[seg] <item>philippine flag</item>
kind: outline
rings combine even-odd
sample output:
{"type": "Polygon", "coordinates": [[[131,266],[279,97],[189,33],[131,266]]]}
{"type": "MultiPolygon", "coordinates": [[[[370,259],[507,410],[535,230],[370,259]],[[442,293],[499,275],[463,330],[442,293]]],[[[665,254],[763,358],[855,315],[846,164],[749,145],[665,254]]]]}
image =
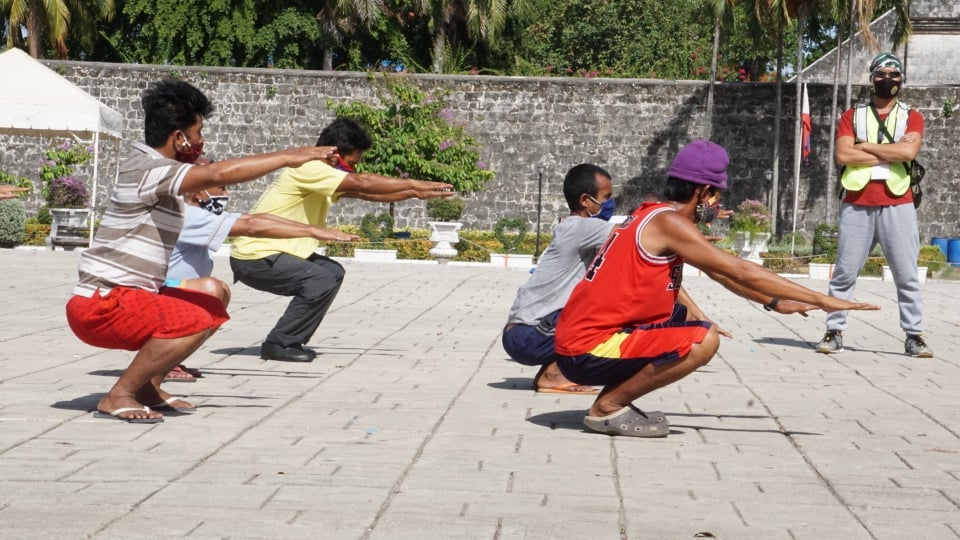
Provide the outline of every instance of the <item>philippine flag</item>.
{"type": "Polygon", "coordinates": [[[802,92],[802,109],[801,113],[802,131],[801,137],[802,143],[802,158],[804,163],[808,164],[812,148],[811,145],[811,135],[812,127],[807,89],[807,84],[804,82],[802,92]]]}

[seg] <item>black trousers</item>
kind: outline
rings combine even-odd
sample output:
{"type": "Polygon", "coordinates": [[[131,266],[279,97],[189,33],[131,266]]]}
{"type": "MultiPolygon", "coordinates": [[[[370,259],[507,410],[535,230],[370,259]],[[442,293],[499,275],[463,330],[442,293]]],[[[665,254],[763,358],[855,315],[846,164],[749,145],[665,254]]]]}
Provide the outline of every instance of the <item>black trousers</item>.
{"type": "Polygon", "coordinates": [[[338,263],[327,257],[314,254],[306,259],[286,254],[279,254],[255,260],[229,259],[236,280],[258,290],[293,298],[285,311],[264,341],[288,347],[305,344],[312,337],[338,293],[345,274],[344,268],[338,263]]]}

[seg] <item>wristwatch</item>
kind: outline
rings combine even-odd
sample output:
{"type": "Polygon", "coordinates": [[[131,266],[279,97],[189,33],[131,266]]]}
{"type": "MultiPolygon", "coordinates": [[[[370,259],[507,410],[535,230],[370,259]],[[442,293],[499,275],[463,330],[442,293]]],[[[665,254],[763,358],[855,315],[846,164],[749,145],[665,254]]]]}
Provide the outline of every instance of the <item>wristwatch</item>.
{"type": "Polygon", "coordinates": [[[771,301],[763,306],[765,310],[769,311],[773,311],[775,310],[777,305],[778,305],[779,299],[774,297],[771,301]]]}

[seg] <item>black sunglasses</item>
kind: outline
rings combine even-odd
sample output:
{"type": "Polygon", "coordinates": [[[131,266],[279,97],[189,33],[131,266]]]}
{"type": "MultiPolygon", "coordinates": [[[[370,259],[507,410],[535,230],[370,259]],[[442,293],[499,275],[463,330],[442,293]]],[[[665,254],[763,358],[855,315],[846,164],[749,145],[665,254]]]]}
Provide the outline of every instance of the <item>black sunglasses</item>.
{"type": "Polygon", "coordinates": [[[886,79],[884,78],[900,79],[902,76],[901,72],[898,71],[892,72],[877,71],[873,73],[873,79],[886,79]]]}

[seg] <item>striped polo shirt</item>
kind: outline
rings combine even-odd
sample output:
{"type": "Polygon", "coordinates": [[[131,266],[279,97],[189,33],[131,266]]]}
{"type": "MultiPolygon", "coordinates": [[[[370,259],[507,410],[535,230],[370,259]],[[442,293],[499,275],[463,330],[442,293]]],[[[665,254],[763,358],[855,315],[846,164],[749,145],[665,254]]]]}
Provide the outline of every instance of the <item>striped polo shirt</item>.
{"type": "Polygon", "coordinates": [[[164,281],[170,256],[183,224],[183,201],[179,193],[183,179],[192,165],[183,163],[167,158],[143,143],[134,142],[130,156],[121,164],[117,181],[91,247],[81,253],[79,267],[79,280],[72,294],[90,297],[99,289],[103,296],[114,287],[138,288],[157,292],[164,281]]]}

